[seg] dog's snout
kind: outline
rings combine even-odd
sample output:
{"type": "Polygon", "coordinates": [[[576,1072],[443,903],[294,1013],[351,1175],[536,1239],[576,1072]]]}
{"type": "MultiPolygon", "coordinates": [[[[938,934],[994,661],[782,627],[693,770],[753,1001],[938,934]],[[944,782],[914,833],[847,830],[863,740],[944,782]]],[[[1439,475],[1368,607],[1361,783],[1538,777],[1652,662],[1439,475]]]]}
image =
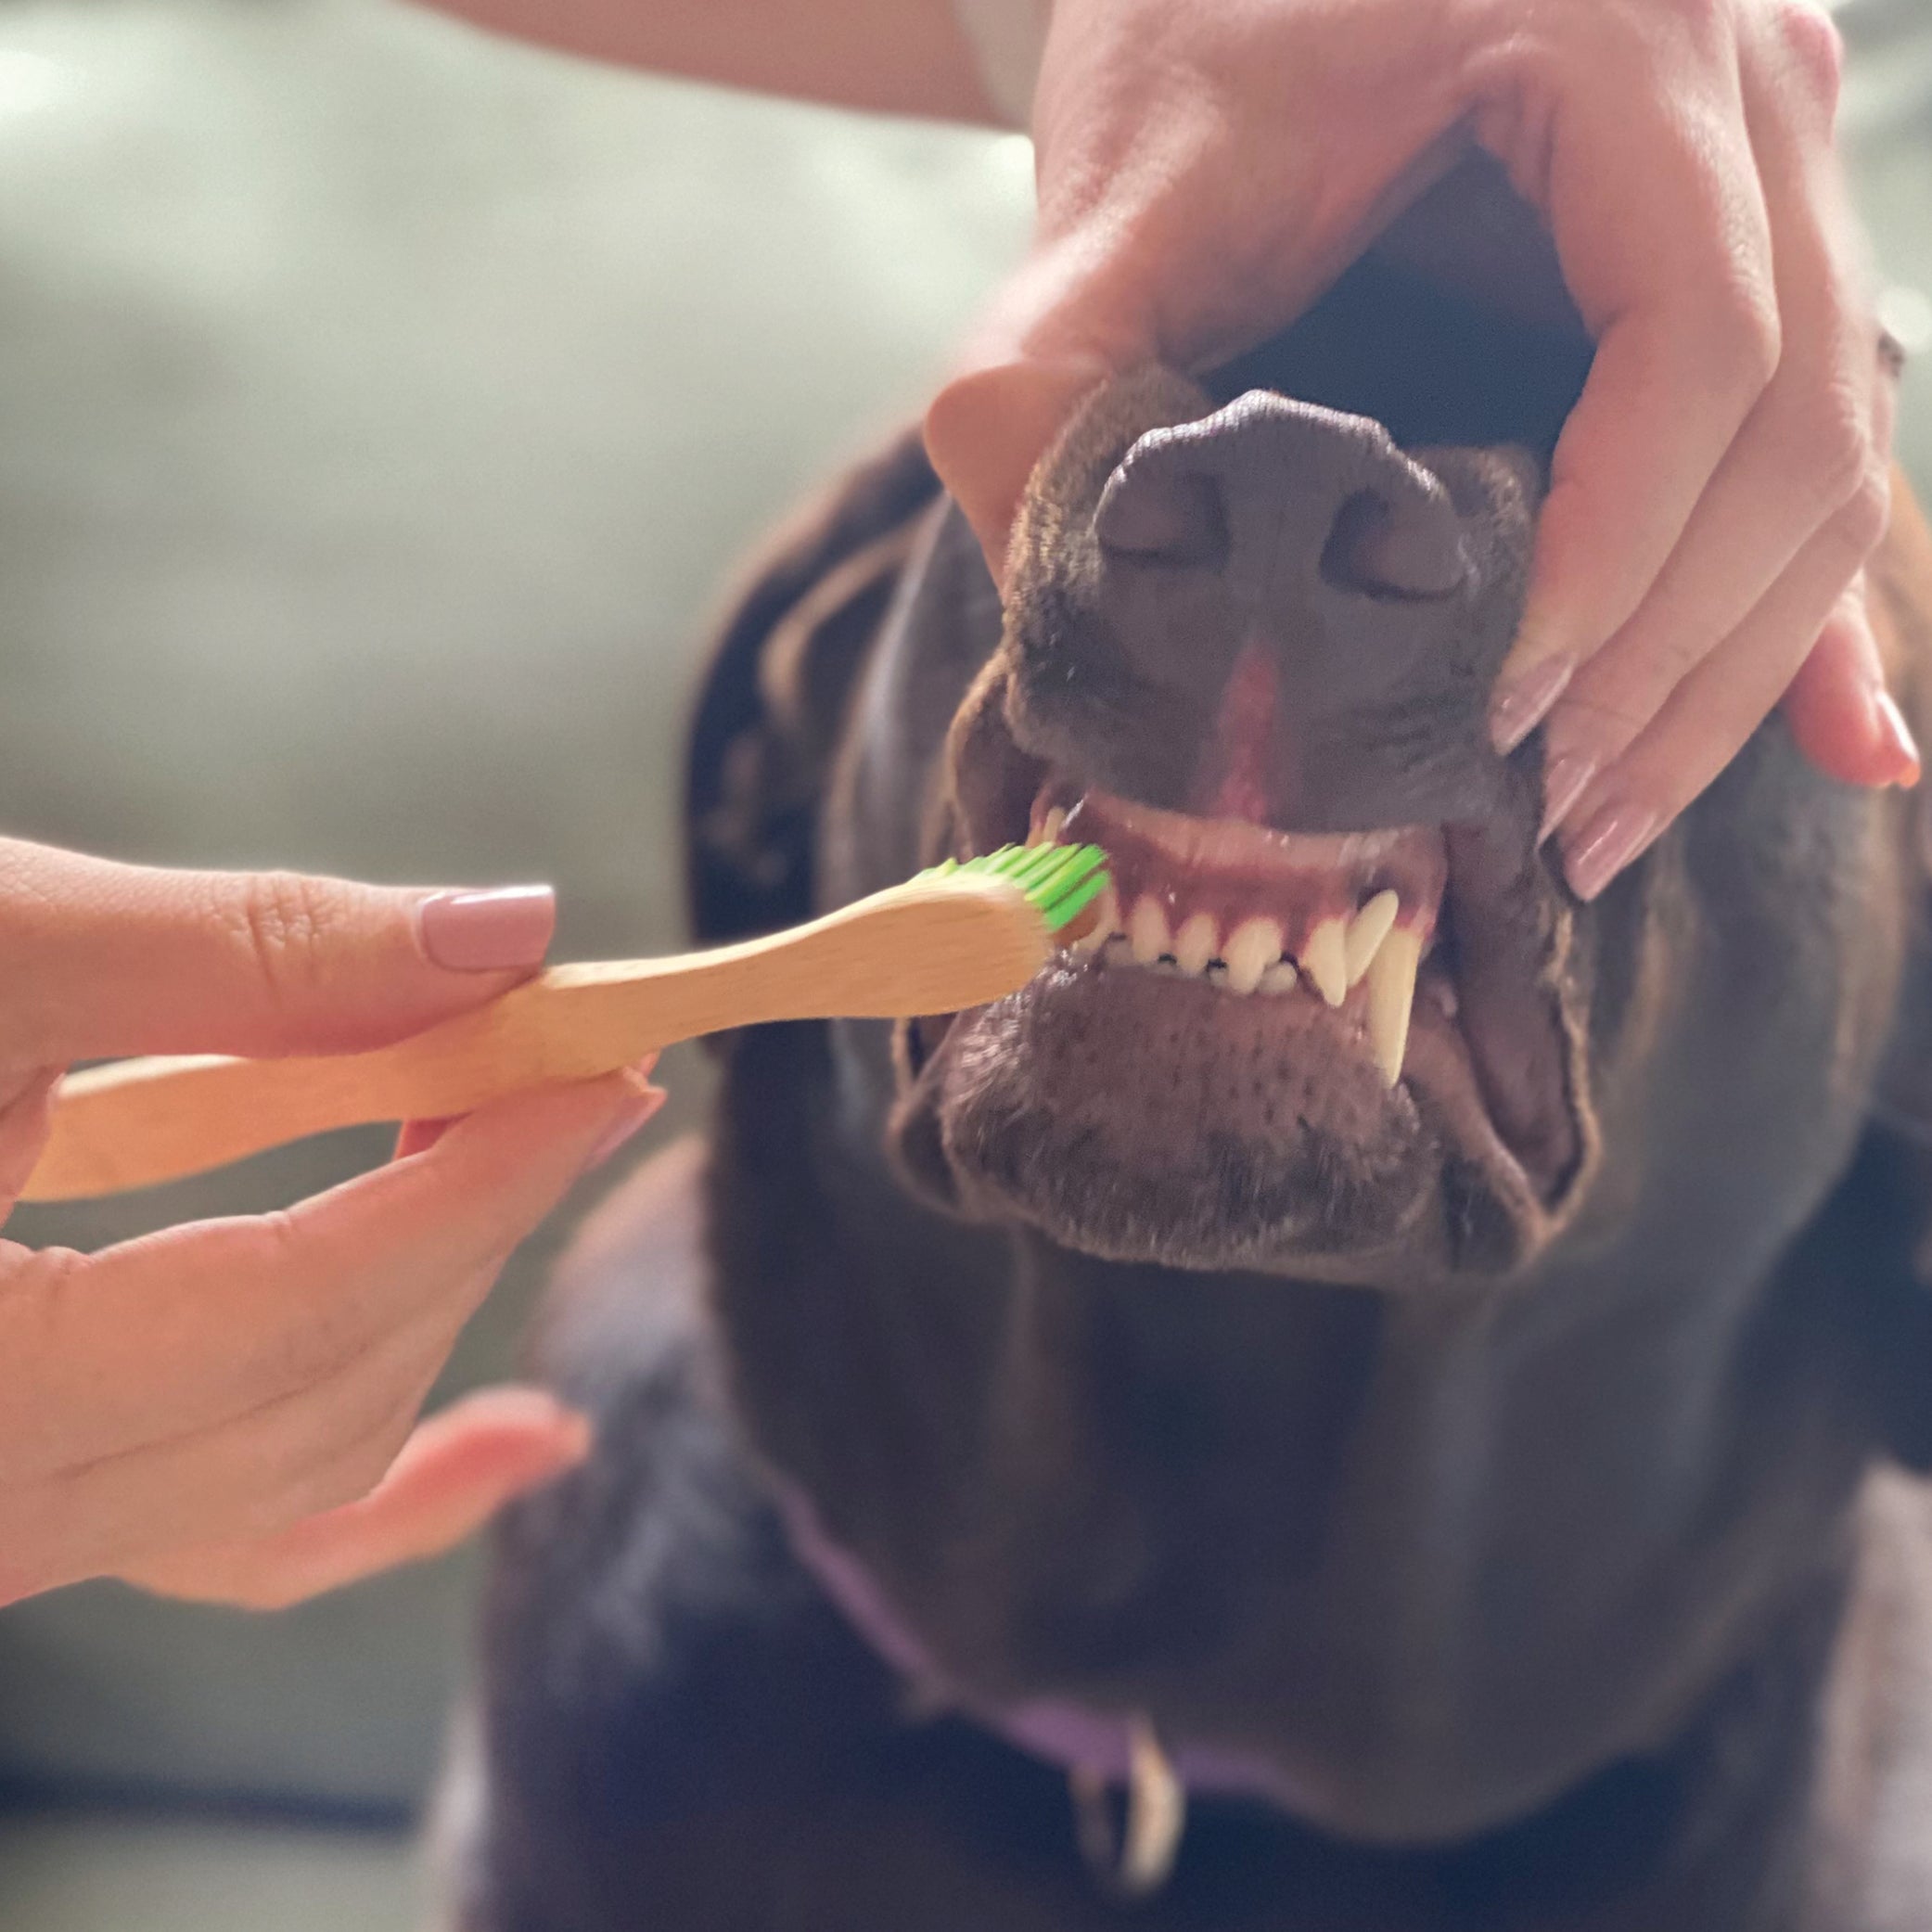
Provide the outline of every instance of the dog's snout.
{"type": "MultiPolygon", "coordinates": [[[[1277,812],[1378,823],[1395,807],[1421,811],[1420,767],[1439,771],[1450,742],[1474,744],[1483,669],[1471,662],[1471,610],[1484,589],[1469,538],[1472,509],[1442,478],[1401,451],[1377,422],[1257,390],[1203,418],[1143,433],[1109,474],[1094,510],[1096,602],[1108,647],[1176,733],[1201,735],[1190,778],[1174,796],[1222,796],[1229,696],[1237,662],[1251,682],[1260,664],[1278,698],[1269,736],[1243,752],[1277,812]],[[1347,766],[1345,782],[1324,769],[1347,766]]],[[[1254,706],[1237,706],[1255,737],[1254,706]]]]}

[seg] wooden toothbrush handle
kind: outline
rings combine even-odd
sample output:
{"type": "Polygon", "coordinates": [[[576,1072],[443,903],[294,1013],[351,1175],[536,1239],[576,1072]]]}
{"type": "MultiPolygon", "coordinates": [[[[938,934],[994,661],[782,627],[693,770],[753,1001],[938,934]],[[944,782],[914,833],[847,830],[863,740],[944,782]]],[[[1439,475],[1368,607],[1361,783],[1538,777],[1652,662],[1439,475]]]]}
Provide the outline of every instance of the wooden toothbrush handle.
{"type": "Polygon", "coordinates": [[[122,1061],[69,1077],[57,1096],[48,1142],[19,1198],[45,1201],[114,1193],[181,1178],[318,1132],[375,1121],[455,1117],[517,1092],[605,1075],[670,1043],[755,1022],[844,1015],[883,1017],[954,1011],[1017,990],[1052,950],[1043,924],[1017,891],[982,877],[911,881],[791,931],[685,957],[557,966],[491,1004],[388,1047],[353,1055],[267,1060],[173,1058],[122,1061]]]}
{"type": "Polygon", "coordinates": [[[222,1165],[313,1133],[369,1122],[453,1117],[529,1088],[596,1077],[626,1065],[681,1035],[673,1010],[652,1017],[654,1002],[636,983],[585,983],[582,967],[554,970],[489,1005],[385,1048],[342,1056],[262,1059],[160,1057],[119,1061],[68,1077],[58,1094],[47,1144],[20,1197],[30,1201],[77,1198],[148,1186],[222,1165]]]}

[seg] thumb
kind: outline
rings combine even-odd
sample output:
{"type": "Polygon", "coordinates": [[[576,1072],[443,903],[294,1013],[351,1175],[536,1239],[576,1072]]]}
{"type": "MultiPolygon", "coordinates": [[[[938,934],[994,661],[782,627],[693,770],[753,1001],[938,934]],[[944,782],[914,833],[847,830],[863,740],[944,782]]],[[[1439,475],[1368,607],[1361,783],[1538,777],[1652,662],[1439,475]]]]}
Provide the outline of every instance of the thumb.
{"type": "Polygon", "coordinates": [[[1081,400],[1106,377],[1105,365],[1086,359],[1043,361],[1017,359],[974,368],[952,379],[930,404],[925,422],[926,449],[943,484],[966,515],[996,581],[1004,590],[1010,532],[1030,476],[1081,400]]]}
{"type": "Polygon", "coordinates": [[[473,892],[377,887],[293,874],[183,871],[122,864],[30,843],[0,838],[0,1069],[128,1054],[215,1052],[256,1056],[346,1051],[382,1044],[497,995],[541,965],[554,928],[554,895],[546,886],[473,892]]]}

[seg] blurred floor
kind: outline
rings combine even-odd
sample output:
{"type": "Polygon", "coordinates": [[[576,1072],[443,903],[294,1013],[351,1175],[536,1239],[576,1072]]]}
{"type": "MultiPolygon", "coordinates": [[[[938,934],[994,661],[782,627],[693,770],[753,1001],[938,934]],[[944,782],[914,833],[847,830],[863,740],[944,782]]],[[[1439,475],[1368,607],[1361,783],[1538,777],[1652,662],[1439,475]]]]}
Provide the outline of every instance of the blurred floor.
{"type": "Polygon", "coordinates": [[[0,1826],[0,1925],[18,1932],[403,1932],[422,1923],[424,1896],[416,1854],[405,1838],[264,1826],[128,1823],[104,1828],[81,1821],[0,1826]]]}
{"type": "MultiPolygon", "coordinates": [[[[674,943],[678,918],[670,825],[684,697],[705,611],[747,541],[859,440],[915,408],[959,326],[1024,236],[1030,161],[1024,142],[834,116],[608,73],[500,45],[379,0],[0,0],[0,826],[134,857],[305,866],[425,882],[553,876],[564,892],[564,954],[640,952],[674,943]]],[[[405,1809],[421,1796],[466,1647],[468,1564],[459,1559],[264,1621],[160,1606],[109,1588],[71,1592],[0,1617],[0,1786],[69,1797],[151,1793],[405,1809]]],[[[121,1807],[89,1823],[38,1813],[0,1830],[0,1925],[9,1932],[298,1932],[310,1926],[399,1932],[415,1919],[412,1858],[382,1836],[139,1822],[121,1807]]],[[[1900,333],[1931,339],[1932,127],[1932,4],[1858,0],[1842,11],[1856,52],[1845,118],[1900,333]]],[[[378,1143],[350,1135],[144,1200],[19,1217],[10,1234],[91,1245],[163,1220],[286,1200],[370,1158],[378,1143]]],[[[565,1217],[518,1265],[467,1341],[451,1386],[498,1374],[565,1217]]],[[[1925,362],[1910,376],[1901,448],[1932,480],[1932,401],[1925,362]]],[[[693,1117],[704,1073],[688,1055],[671,1073],[677,1104],[657,1139],[693,1117]]]]}

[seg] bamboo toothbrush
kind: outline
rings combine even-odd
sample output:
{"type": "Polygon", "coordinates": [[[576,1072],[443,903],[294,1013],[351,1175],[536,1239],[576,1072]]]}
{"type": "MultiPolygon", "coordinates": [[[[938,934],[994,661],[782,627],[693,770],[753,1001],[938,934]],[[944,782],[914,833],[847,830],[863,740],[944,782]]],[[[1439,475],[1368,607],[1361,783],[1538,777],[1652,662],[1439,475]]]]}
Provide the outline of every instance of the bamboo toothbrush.
{"type": "Polygon", "coordinates": [[[45,1201],[112,1194],[189,1175],[313,1133],[364,1122],[454,1117],[523,1089],[602,1076],[668,1044],[745,1024],[842,1016],[894,1017],[953,1012],[1014,992],[1040,968],[1062,935],[1107,887],[1105,855],[1094,846],[1010,847],[962,864],[953,861],[796,929],[716,950],[664,959],[568,965],[550,969],[493,1003],[385,1048],[351,1055],[276,1059],[177,1056],[117,1061],[67,1077],[56,1097],[49,1140],[19,1198],[45,1201]]]}

